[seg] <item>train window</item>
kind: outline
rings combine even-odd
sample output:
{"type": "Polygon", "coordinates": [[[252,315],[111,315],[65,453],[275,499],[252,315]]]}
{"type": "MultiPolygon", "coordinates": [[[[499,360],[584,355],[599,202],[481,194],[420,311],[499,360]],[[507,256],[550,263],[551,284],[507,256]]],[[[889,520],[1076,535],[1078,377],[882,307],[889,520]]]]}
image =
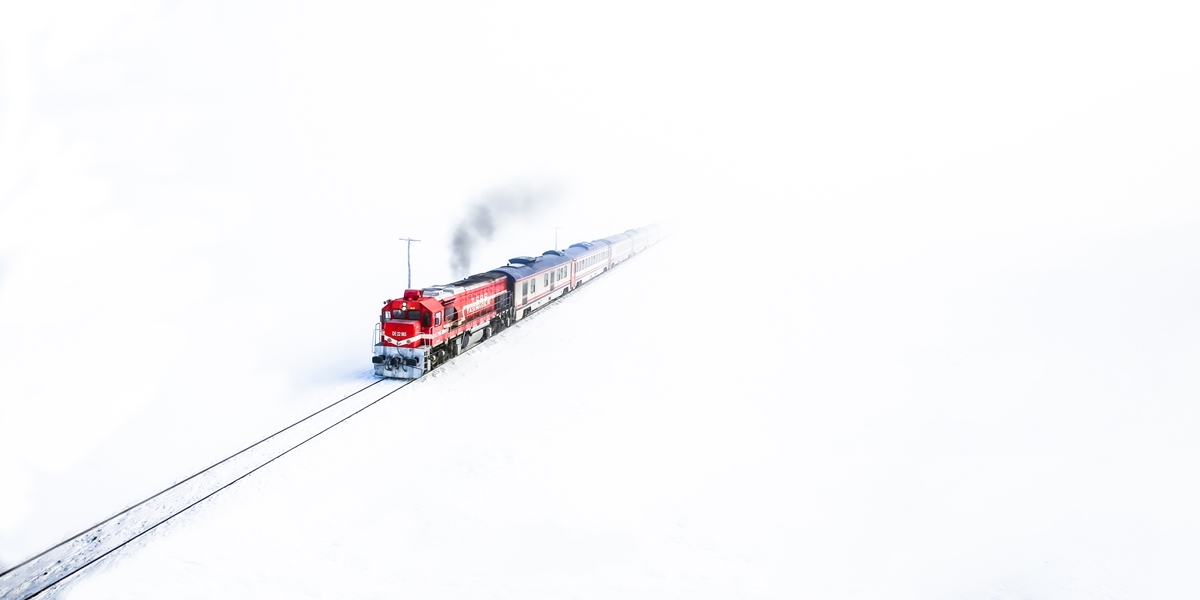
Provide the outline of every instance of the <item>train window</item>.
{"type": "Polygon", "coordinates": [[[447,322],[452,321],[457,317],[457,311],[455,307],[451,306],[446,309],[445,314],[445,318],[447,322]]]}
{"type": "Polygon", "coordinates": [[[391,319],[391,311],[384,311],[383,315],[384,317],[384,319],[391,319]]]}
{"type": "Polygon", "coordinates": [[[421,322],[423,327],[427,328],[431,326],[431,319],[432,321],[431,313],[425,311],[422,315],[421,322]]]}
{"type": "Polygon", "coordinates": [[[529,282],[524,282],[522,286],[522,294],[527,296],[528,292],[529,282]]]}
{"type": "Polygon", "coordinates": [[[442,323],[442,312],[440,311],[435,313],[434,314],[434,326],[440,326],[442,323]]]}

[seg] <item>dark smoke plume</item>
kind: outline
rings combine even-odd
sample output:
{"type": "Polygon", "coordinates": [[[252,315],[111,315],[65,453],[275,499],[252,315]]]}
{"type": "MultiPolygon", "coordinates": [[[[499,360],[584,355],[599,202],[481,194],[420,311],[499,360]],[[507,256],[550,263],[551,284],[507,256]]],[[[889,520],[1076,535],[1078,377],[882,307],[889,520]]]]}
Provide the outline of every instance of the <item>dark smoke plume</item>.
{"type": "Polygon", "coordinates": [[[451,269],[454,274],[469,274],[474,253],[480,244],[492,240],[499,230],[523,216],[530,215],[556,201],[559,195],[552,188],[513,187],[489,191],[468,208],[466,216],[456,227],[451,239],[451,269]]]}

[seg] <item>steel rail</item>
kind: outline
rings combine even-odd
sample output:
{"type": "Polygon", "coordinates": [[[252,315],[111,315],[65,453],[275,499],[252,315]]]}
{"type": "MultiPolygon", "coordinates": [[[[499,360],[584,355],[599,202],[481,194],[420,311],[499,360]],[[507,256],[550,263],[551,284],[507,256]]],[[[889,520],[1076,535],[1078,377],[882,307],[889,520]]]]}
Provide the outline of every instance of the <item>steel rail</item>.
{"type": "MultiPolygon", "coordinates": [[[[64,581],[273,462],[407,386],[423,379],[423,375],[418,379],[406,380],[379,379],[326,406],[147,498],[118,512],[112,516],[0,573],[0,600],[29,600],[55,588],[64,581]],[[312,434],[278,452],[267,451],[270,458],[247,461],[246,470],[230,480],[229,475],[208,487],[212,490],[179,499],[166,510],[157,510],[151,503],[158,499],[161,504],[169,505],[171,492],[186,494],[186,483],[202,484],[201,478],[224,466],[235,465],[239,458],[247,459],[251,450],[262,447],[283,434],[340,405],[364,391],[386,381],[402,381],[397,386],[330,423],[312,434]],[[150,512],[137,520],[137,511],[150,512]],[[106,533],[109,526],[118,530],[106,533]],[[171,514],[159,518],[164,511],[171,514]]],[[[567,294],[531,313],[532,317],[572,294],[567,294]]],[[[486,344],[488,339],[468,348],[463,354],[486,344]]]]}
{"type": "Polygon", "coordinates": [[[27,600],[44,593],[85,568],[118,550],[267,465],[417,380],[403,382],[379,396],[362,403],[345,403],[369,388],[389,380],[380,379],[360,389],[136,504],[32,557],[0,574],[0,600],[27,600]],[[313,420],[324,412],[328,418],[313,420]],[[346,409],[338,412],[328,412],[337,407],[346,409]],[[282,435],[291,430],[293,435],[282,435]]]}

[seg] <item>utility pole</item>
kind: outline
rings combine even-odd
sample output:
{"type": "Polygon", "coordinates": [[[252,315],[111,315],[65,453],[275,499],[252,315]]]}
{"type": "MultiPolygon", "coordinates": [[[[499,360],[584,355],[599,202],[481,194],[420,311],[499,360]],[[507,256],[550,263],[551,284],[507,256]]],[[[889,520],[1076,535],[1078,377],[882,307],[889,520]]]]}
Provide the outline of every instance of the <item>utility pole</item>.
{"type": "Polygon", "coordinates": [[[558,251],[558,230],[563,228],[564,227],[554,226],[555,232],[555,241],[553,249],[558,251]]]}
{"type": "Polygon", "coordinates": [[[411,244],[414,242],[420,242],[421,240],[414,239],[410,238],[400,238],[400,241],[407,241],[407,262],[408,280],[408,284],[406,289],[412,289],[411,280],[411,244]]]}

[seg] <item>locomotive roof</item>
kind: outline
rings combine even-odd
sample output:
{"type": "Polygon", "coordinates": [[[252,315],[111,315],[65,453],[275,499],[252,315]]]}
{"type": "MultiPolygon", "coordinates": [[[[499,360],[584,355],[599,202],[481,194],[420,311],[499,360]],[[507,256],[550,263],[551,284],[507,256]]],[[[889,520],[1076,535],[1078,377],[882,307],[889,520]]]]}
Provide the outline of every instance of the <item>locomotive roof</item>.
{"type": "Polygon", "coordinates": [[[471,275],[461,280],[449,284],[447,286],[469,288],[477,285],[491,283],[498,279],[499,277],[491,272],[485,272],[471,275]]]}
{"type": "Polygon", "coordinates": [[[501,278],[501,276],[492,272],[486,272],[472,275],[458,281],[449,284],[426,287],[421,290],[421,296],[442,299],[457,294],[462,293],[474,288],[491,283],[501,278]]]}

